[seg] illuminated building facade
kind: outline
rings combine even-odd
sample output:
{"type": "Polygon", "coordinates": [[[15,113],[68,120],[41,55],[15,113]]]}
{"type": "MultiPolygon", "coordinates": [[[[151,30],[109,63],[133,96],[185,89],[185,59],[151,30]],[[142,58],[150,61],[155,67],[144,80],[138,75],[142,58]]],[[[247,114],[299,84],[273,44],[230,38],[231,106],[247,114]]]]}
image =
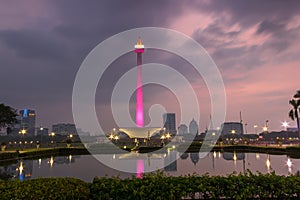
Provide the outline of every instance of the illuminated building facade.
{"type": "Polygon", "coordinates": [[[24,129],[26,130],[26,134],[30,135],[34,135],[35,134],[36,120],[36,115],[34,110],[26,109],[22,109],[24,110],[20,110],[19,115],[20,113],[20,129],[24,129]]]}

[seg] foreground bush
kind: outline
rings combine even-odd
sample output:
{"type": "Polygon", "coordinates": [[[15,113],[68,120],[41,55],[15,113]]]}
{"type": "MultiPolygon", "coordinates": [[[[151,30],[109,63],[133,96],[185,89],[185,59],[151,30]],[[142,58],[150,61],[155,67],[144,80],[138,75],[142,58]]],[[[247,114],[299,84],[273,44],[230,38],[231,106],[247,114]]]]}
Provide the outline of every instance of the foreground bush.
{"type": "Polygon", "coordinates": [[[254,174],[250,172],[246,174],[230,175],[226,177],[218,176],[213,177],[206,175],[200,176],[192,175],[181,177],[169,177],[160,172],[153,174],[144,175],[143,179],[138,179],[134,177],[130,179],[110,178],[105,177],[101,178],[94,178],[93,183],[86,183],[80,180],[72,178],[44,178],[29,180],[23,182],[15,181],[0,181],[0,199],[180,199],[184,198],[195,199],[226,199],[230,198],[239,199],[252,199],[256,198],[263,199],[272,199],[276,198],[287,199],[300,199],[300,176],[278,176],[273,173],[265,175],[261,174],[254,174]]]}
{"type": "Polygon", "coordinates": [[[92,183],[90,189],[93,199],[147,199],[167,199],[196,198],[204,199],[213,198],[213,199],[226,198],[243,199],[248,198],[281,198],[283,199],[300,198],[300,176],[278,176],[274,173],[265,175],[261,174],[256,175],[249,172],[245,175],[230,175],[226,177],[217,176],[213,177],[206,175],[203,176],[191,175],[183,177],[170,177],[166,176],[161,173],[145,175],[143,179],[138,179],[134,178],[131,180],[127,179],[121,180],[118,178],[95,178],[92,183]]]}
{"type": "Polygon", "coordinates": [[[39,178],[37,179],[28,180],[21,182],[16,180],[10,181],[5,182],[0,180],[0,199],[31,199],[35,200],[38,199],[89,199],[90,192],[89,191],[89,183],[85,183],[85,182],[78,179],[72,178],[39,178]]]}

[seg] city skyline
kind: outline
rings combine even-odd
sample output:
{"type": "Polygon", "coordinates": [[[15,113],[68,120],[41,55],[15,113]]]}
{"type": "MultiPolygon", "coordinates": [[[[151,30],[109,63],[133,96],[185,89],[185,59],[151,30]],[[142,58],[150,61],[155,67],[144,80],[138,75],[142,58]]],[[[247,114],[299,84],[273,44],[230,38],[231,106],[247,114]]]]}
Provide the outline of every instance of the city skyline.
{"type": "MultiPolygon", "coordinates": [[[[0,11],[3,15],[0,20],[0,29],[1,57],[0,61],[2,73],[0,88],[2,93],[0,101],[17,109],[28,108],[35,110],[37,115],[36,124],[48,127],[59,122],[73,123],[72,114],[72,89],[75,77],[81,63],[87,54],[99,43],[111,36],[128,29],[146,26],[153,26],[169,28],[182,32],[193,38],[206,49],[218,67],[224,80],[227,97],[227,116],[226,121],[239,121],[239,111],[243,112],[243,122],[248,124],[248,132],[254,132],[254,125],[263,126],[268,119],[270,130],[280,130],[285,128],[280,125],[284,121],[291,121],[288,117],[288,112],[291,108],[288,102],[299,88],[300,82],[296,75],[299,68],[300,62],[299,54],[300,48],[297,44],[300,40],[300,17],[298,13],[300,2],[294,1],[259,1],[243,2],[223,1],[217,3],[213,1],[191,1],[187,3],[179,1],[166,1],[159,4],[144,1],[138,2],[119,2],[117,7],[112,1],[83,3],[76,1],[55,2],[49,1],[38,2],[34,1],[20,2],[10,1],[1,3],[0,11]],[[136,15],[144,17],[137,19],[136,15]]],[[[145,63],[156,62],[162,62],[183,73],[192,84],[197,96],[201,102],[200,106],[201,116],[199,126],[201,132],[209,123],[210,109],[209,94],[202,78],[194,75],[192,70],[187,63],[169,54],[148,50],[143,59],[145,63]]],[[[102,79],[105,83],[103,88],[99,88],[96,97],[96,106],[100,121],[110,127],[115,126],[110,117],[105,118],[100,115],[109,116],[108,107],[109,100],[105,96],[111,92],[112,86],[121,75],[135,65],[135,56],[133,52],[115,61],[102,79]]],[[[156,86],[144,86],[145,114],[153,103],[160,103],[165,106],[167,112],[174,112],[179,116],[176,102],[171,104],[163,99],[175,98],[171,92],[156,86]]],[[[149,116],[145,116],[145,122],[149,121],[149,116]]],[[[191,113],[190,121],[196,114],[191,113]]],[[[295,122],[291,122],[291,126],[295,127],[295,122]]]]}

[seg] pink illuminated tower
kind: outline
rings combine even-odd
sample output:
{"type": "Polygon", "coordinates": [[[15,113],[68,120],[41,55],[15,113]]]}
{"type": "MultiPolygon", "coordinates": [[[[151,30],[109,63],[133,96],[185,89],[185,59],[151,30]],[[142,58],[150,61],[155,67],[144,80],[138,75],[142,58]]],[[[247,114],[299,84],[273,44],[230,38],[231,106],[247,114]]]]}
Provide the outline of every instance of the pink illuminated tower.
{"type": "Polygon", "coordinates": [[[143,45],[140,37],[139,36],[137,43],[134,47],[135,47],[135,50],[134,50],[137,55],[137,82],[136,101],[136,126],[139,127],[144,127],[144,116],[143,99],[142,80],[142,53],[144,53],[144,45],[143,45]]]}

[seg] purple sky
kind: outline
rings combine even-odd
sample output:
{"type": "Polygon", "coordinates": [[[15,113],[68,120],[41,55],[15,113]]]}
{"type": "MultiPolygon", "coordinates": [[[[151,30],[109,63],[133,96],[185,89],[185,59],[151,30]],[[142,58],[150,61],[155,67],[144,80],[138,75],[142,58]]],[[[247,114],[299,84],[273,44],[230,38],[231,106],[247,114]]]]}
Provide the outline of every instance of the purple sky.
{"type": "MultiPolygon", "coordinates": [[[[0,101],[18,109],[31,108],[37,111],[37,124],[50,127],[52,123],[65,122],[72,122],[72,89],[75,77],[81,63],[88,53],[100,42],[113,35],[125,30],[139,27],[152,26],[170,28],[187,34],[204,46],[219,68],[224,80],[227,96],[227,121],[239,121],[239,112],[243,111],[243,119],[248,125],[248,132],[254,132],[253,125],[257,124],[261,127],[268,118],[271,130],[282,129],[280,122],[289,120],[287,114],[290,108],[288,101],[296,91],[300,89],[299,71],[300,67],[300,2],[296,0],[292,1],[267,0],[237,1],[228,0],[218,1],[160,1],[160,3],[149,1],[90,1],[86,2],[73,0],[65,1],[40,1],[36,0],[18,1],[11,0],[0,2],[0,64],[1,68],[0,101]]],[[[210,107],[209,95],[202,78],[193,76],[193,72],[187,68],[182,68],[187,64],[171,55],[166,61],[159,52],[149,51],[148,56],[144,55],[144,62],[162,62],[171,66],[185,74],[191,82],[201,102],[200,106],[201,112],[200,126],[202,131],[209,122],[210,107]]],[[[97,91],[96,100],[100,123],[105,125],[107,129],[114,126],[107,107],[109,100],[104,94],[109,94],[112,88],[111,84],[135,63],[135,55],[131,53],[115,61],[107,72],[103,80],[105,87],[97,91]]],[[[165,101],[173,95],[169,91],[160,87],[150,86],[145,88],[145,104],[149,106],[154,103],[159,103],[165,106],[168,111],[177,111],[178,104],[165,101]]]]}

